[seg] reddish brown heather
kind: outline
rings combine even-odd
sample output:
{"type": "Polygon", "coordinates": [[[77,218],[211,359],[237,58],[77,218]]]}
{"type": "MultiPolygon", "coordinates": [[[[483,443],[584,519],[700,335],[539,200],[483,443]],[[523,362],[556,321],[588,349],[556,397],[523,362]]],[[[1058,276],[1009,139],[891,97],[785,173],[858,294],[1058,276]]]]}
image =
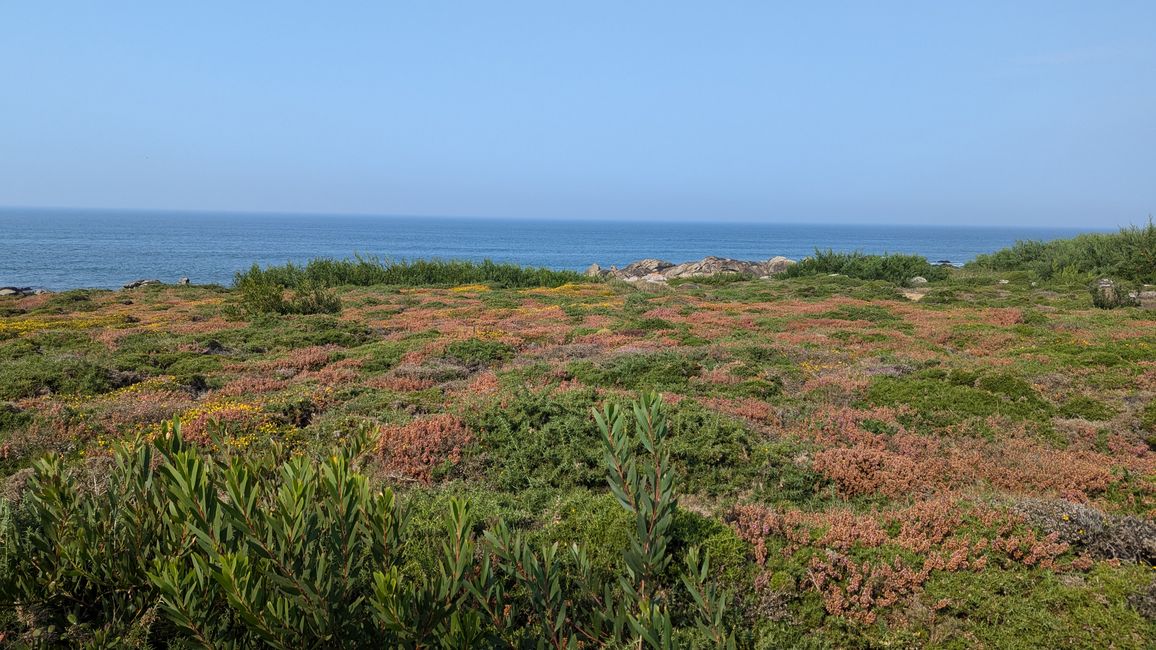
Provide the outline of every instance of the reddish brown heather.
{"type": "Polygon", "coordinates": [[[414,420],[406,424],[381,427],[377,450],[387,471],[396,478],[404,478],[425,483],[431,482],[434,470],[447,463],[452,464],[459,462],[462,449],[472,441],[472,433],[458,417],[448,414],[440,414],[414,420]]]}

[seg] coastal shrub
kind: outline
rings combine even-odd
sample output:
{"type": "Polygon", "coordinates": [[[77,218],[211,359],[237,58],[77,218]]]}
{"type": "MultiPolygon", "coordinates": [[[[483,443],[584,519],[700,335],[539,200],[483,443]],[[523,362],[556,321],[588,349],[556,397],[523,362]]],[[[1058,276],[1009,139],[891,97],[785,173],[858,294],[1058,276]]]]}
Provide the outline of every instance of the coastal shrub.
{"type": "Polygon", "coordinates": [[[587,384],[639,390],[684,390],[690,378],[699,375],[703,369],[699,363],[680,353],[669,351],[648,353],[630,353],[618,355],[597,364],[590,361],[581,361],[570,364],[567,369],[573,377],[587,384]]]}
{"type": "Polygon", "coordinates": [[[21,409],[10,403],[4,402],[0,402],[0,432],[4,432],[16,429],[28,425],[32,420],[32,413],[21,409]]]}
{"type": "Polygon", "coordinates": [[[350,347],[368,342],[372,337],[370,330],[363,324],[340,320],[331,315],[304,315],[288,316],[276,314],[262,314],[252,318],[244,328],[226,330],[197,338],[198,345],[205,345],[212,339],[226,348],[245,353],[262,353],[289,350],[312,346],[334,345],[341,347],[350,347]]]}
{"type": "MultiPolygon", "coordinates": [[[[1039,569],[969,572],[938,572],[926,582],[921,600],[929,604],[942,603],[947,605],[934,612],[937,624],[947,626],[968,642],[958,646],[1016,649],[1075,647],[1096,648],[1107,647],[1148,648],[1151,637],[1120,638],[1119,629],[1138,629],[1152,635],[1154,624],[1134,608],[1127,605],[1129,597],[1151,582],[1151,570],[1141,565],[1114,572],[1098,566],[1077,580],[1039,569]]],[[[947,642],[943,647],[957,647],[947,642]]]]}
{"type": "Polygon", "coordinates": [[[932,265],[923,256],[898,254],[870,255],[859,252],[837,252],[831,249],[825,251],[816,249],[814,254],[789,267],[784,275],[791,278],[822,274],[839,274],[853,278],[867,280],[881,280],[902,285],[907,283],[911,278],[919,276],[931,281],[945,280],[949,274],[945,267],[932,265]]]}
{"type": "Polygon", "coordinates": [[[311,289],[321,287],[392,285],[401,286],[456,286],[474,284],[489,284],[503,288],[556,287],[569,283],[584,283],[597,281],[576,272],[527,267],[490,261],[476,262],[456,260],[383,261],[375,257],[363,257],[359,255],[351,259],[313,259],[302,265],[288,263],[282,266],[261,267],[255,264],[249,270],[236,272],[233,285],[238,288],[251,285],[256,287],[277,286],[294,289],[311,289]]]}
{"type": "Polygon", "coordinates": [[[1093,421],[1107,420],[1115,415],[1115,410],[1104,403],[1084,395],[1079,395],[1070,399],[1060,406],[1057,413],[1060,417],[1069,418],[1081,418],[1093,421]]]}
{"type": "Polygon", "coordinates": [[[471,367],[479,367],[502,361],[512,356],[514,351],[510,345],[500,341],[477,339],[467,339],[454,342],[447,346],[445,356],[471,367]]]}
{"type": "Polygon", "coordinates": [[[584,547],[532,543],[503,519],[481,523],[468,500],[451,499],[441,533],[423,547],[441,548],[431,566],[410,572],[402,565],[409,538],[407,509],[391,489],[374,490],[357,468],[369,442],[360,436],[319,461],[272,446],[242,454],[213,455],[184,440],[176,423],[153,440],[116,447],[104,489],[87,489],[53,456],[38,462],[15,508],[6,500],[0,506],[0,603],[21,615],[4,617],[6,640],[48,646],[253,647],[402,647],[519,647],[532,638],[556,648],[578,648],[580,639],[593,647],[673,648],[676,638],[697,637],[712,647],[734,647],[727,595],[712,580],[711,559],[696,546],[685,548],[677,540],[678,498],[662,401],[655,395],[644,395],[626,410],[611,403],[595,414],[607,485],[626,517],[605,519],[625,532],[622,556],[609,571],[596,572],[584,547]]]}
{"type": "Polygon", "coordinates": [[[49,393],[92,395],[104,393],[129,383],[130,378],[103,365],[75,355],[67,354],[49,354],[25,357],[10,361],[0,361],[0,399],[13,400],[49,393]]]}
{"type": "Polygon", "coordinates": [[[998,271],[1030,271],[1044,279],[1082,281],[1090,277],[1114,276],[1136,283],[1156,283],[1156,226],[1150,218],[1146,226],[1122,228],[1118,233],[1085,233],[1072,238],[1049,241],[1020,241],[1012,246],[991,254],[978,256],[967,266],[998,271]]]}
{"type": "Polygon", "coordinates": [[[249,314],[335,314],[341,311],[341,300],[335,292],[314,280],[306,280],[290,287],[282,284],[270,277],[257,274],[251,274],[243,277],[239,275],[234,287],[239,291],[241,305],[249,314]]]}
{"type": "Polygon", "coordinates": [[[485,479],[499,489],[517,491],[538,487],[594,487],[601,483],[596,430],[588,415],[590,410],[598,401],[594,389],[573,390],[560,393],[520,389],[514,393],[473,412],[462,414],[463,418],[476,435],[479,444],[473,453],[479,454],[471,461],[482,466],[485,479]]]}
{"type": "Polygon", "coordinates": [[[1019,386],[1013,381],[1004,386],[999,378],[986,383],[992,391],[965,385],[958,385],[940,379],[877,377],[869,385],[866,394],[867,401],[878,406],[907,406],[912,409],[914,418],[936,426],[944,426],[956,423],[968,418],[985,418],[996,414],[1024,420],[1043,420],[1051,415],[1050,407],[1042,400],[1037,397],[1033,399],[1029,394],[1018,394],[1019,386]]]}
{"type": "Polygon", "coordinates": [[[1091,283],[1088,288],[1094,306],[1100,309],[1114,309],[1139,305],[1139,301],[1134,296],[1136,292],[1122,282],[1108,278],[1104,278],[1091,283]]]}
{"type": "Polygon", "coordinates": [[[1151,400],[1141,411],[1139,417],[1139,423],[1144,441],[1151,451],[1156,451],[1156,400],[1151,400]]]}

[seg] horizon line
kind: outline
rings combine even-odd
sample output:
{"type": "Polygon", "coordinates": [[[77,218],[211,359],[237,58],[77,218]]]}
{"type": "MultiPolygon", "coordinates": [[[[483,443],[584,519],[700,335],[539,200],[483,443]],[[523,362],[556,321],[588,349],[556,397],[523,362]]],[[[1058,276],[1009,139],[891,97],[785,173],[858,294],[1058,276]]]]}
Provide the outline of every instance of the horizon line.
{"type": "Polygon", "coordinates": [[[341,217],[399,219],[425,219],[499,221],[527,221],[572,223],[579,222],[662,223],[745,225],[834,226],[860,226],[946,228],[976,229],[983,228],[1003,230],[1028,229],[1073,231],[1084,230],[1095,232],[1115,230],[1138,226],[1142,222],[1132,222],[1110,226],[1075,225],[985,224],[950,223],[945,224],[893,221],[856,222],[850,221],[795,221],[770,218],[755,218],[649,217],[603,217],[595,215],[584,217],[516,216],[446,214],[412,214],[383,212],[240,209],[81,206],[0,204],[0,212],[19,210],[47,211],[152,213],[175,215],[228,215],[272,217],[341,217]]]}

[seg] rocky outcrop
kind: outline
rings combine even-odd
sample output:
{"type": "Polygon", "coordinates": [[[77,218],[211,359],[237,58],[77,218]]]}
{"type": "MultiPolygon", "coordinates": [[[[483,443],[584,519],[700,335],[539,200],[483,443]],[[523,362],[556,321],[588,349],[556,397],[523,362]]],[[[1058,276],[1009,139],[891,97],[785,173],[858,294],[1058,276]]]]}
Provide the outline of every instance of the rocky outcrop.
{"type": "Polygon", "coordinates": [[[157,285],[163,284],[159,279],[141,279],[124,284],[123,289],[134,289],[146,286],[157,285]]]}
{"type": "Polygon", "coordinates": [[[658,283],[680,278],[702,277],[728,273],[746,275],[762,278],[781,273],[796,262],[780,256],[763,261],[748,261],[710,256],[701,260],[675,264],[662,260],[650,258],[634,262],[620,269],[613,266],[605,270],[597,264],[591,265],[586,271],[586,276],[611,278],[632,282],[640,281],[658,283]]]}
{"type": "Polygon", "coordinates": [[[8,296],[15,297],[20,297],[50,293],[46,290],[42,289],[36,289],[29,287],[0,287],[0,297],[8,296]]]}

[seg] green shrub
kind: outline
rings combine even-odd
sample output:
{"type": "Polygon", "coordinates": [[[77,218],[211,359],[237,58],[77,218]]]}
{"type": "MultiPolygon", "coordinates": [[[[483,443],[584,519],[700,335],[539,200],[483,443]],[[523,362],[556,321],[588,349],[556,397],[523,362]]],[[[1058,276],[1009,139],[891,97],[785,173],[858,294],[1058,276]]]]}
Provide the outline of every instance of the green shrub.
{"type": "Polygon", "coordinates": [[[131,379],[105,366],[75,355],[67,354],[50,354],[25,357],[11,361],[0,361],[0,399],[14,400],[46,393],[93,395],[104,393],[128,383],[131,379]]]}
{"type": "Polygon", "coordinates": [[[1113,276],[1137,283],[1156,283],[1156,227],[1150,218],[1147,226],[1122,228],[1118,233],[1097,233],[1083,234],[1073,238],[1047,242],[1037,241],[1019,241],[1014,245],[991,254],[979,256],[967,266],[998,271],[1030,270],[1042,278],[1072,282],[1094,277],[1113,276]]]}
{"type": "Polygon", "coordinates": [[[468,366],[477,367],[489,365],[509,358],[515,353],[511,345],[498,341],[477,339],[458,340],[448,345],[445,354],[447,358],[456,360],[468,366]]]}
{"type": "Polygon", "coordinates": [[[1148,402],[1142,410],[1139,419],[1141,428],[1146,431],[1151,433],[1156,434],[1156,399],[1148,402]]]}
{"type": "Polygon", "coordinates": [[[1133,295],[1129,288],[1124,283],[1107,278],[1103,278],[1092,283],[1089,287],[1093,306],[1100,309],[1115,309],[1123,307],[1138,306],[1139,302],[1133,295]]]}
{"type": "Polygon", "coordinates": [[[0,432],[4,432],[18,429],[29,424],[32,420],[32,414],[9,403],[0,402],[0,432]]]}
{"type": "Polygon", "coordinates": [[[481,440],[478,448],[486,451],[475,461],[482,465],[484,477],[498,489],[512,491],[548,487],[598,486],[602,482],[597,432],[588,415],[590,409],[597,401],[596,393],[591,389],[555,393],[522,389],[498,403],[491,403],[478,410],[462,415],[481,440]]]}
{"type": "Polygon", "coordinates": [[[589,361],[582,361],[570,364],[569,371],[572,376],[587,384],[638,390],[685,390],[690,378],[699,375],[702,369],[698,362],[676,352],[663,351],[651,353],[632,353],[615,356],[597,365],[589,361]]]}
{"type": "Polygon", "coordinates": [[[275,286],[297,289],[321,287],[392,285],[403,286],[451,286],[481,283],[507,288],[542,287],[555,287],[568,283],[592,282],[596,281],[573,271],[561,271],[498,263],[488,260],[478,263],[454,260],[424,260],[388,262],[372,257],[355,256],[354,260],[314,259],[302,266],[289,263],[285,265],[262,268],[257,265],[235,275],[234,286],[238,288],[251,284],[258,287],[275,286]]]}
{"type": "Polygon", "coordinates": [[[931,265],[923,256],[898,254],[876,255],[868,255],[861,252],[836,252],[830,249],[824,251],[816,249],[814,254],[789,267],[785,273],[785,277],[800,277],[823,274],[839,274],[854,278],[868,280],[882,280],[896,284],[904,285],[913,277],[919,276],[931,281],[947,279],[948,271],[943,267],[931,265]]]}
{"type": "Polygon", "coordinates": [[[341,311],[341,301],[335,292],[313,281],[307,281],[287,292],[287,287],[265,276],[255,274],[238,278],[235,285],[239,292],[241,305],[250,314],[335,314],[341,311]]]}
{"type": "Polygon", "coordinates": [[[1072,398],[1065,402],[1058,410],[1058,416],[1066,418],[1081,418],[1093,421],[1107,420],[1115,416],[1115,410],[1107,405],[1088,396],[1080,395],[1072,398]]]}
{"type": "Polygon", "coordinates": [[[906,405],[912,408],[916,418],[934,426],[944,426],[972,418],[984,418],[994,415],[1001,415],[1015,419],[1043,421],[1050,417],[1051,410],[1048,404],[1038,397],[1033,398],[1031,393],[1023,393],[1021,385],[1012,378],[998,377],[987,382],[989,390],[963,385],[958,385],[942,380],[907,377],[900,378],[880,377],[872,381],[865,396],[870,403],[886,406],[906,405]]]}
{"type": "MultiPolygon", "coordinates": [[[[252,318],[245,328],[226,330],[212,334],[212,339],[227,348],[246,353],[262,353],[289,350],[310,346],[333,345],[349,347],[367,343],[372,337],[370,330],[363,324],[340,320],[330,315],[309,315],[287,316],[276,314],[262,314],[252,318]]],[[[198,341],[203,345],[208,341],[206,337],[198,341]]]]}

